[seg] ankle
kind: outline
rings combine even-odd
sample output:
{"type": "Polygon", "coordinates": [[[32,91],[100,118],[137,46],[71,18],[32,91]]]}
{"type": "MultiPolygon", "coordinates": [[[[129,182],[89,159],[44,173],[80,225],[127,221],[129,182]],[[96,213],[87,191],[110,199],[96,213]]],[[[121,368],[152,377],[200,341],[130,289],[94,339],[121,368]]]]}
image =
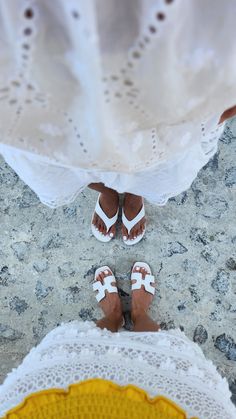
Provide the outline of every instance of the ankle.
{"type": "Polygon", "coordinates": [[[103,198],[118,199],[119,197],[118,193],[115,190],[104,187],[104,189],[101,193],[101,197],[103,198]]]}
{"type": "Polygon", "coordinates": [[[123,319],[123,314],[120,305],[117,304],[117,306],[115,306],[111,309],[105,313],[104,313],[106,318],[110,320],[109,321],[115,324],[119,324],[123,319]]]}
{"type": "Polygon", "coordinates": [[[114,190],[106,188],[101,192],[100,197],[100,202],[104,204],[105,205],[109,205],[115,204],[115,206],[118,206],[119,202],[119,197],[118,193],[114,190]]]}
{"type": "Polygon", "coordinates": [[[124,199],[130,201],[137,201],[139,202],[143,200],[143,197],[141,196],[129,193],[126,192],[124,196],[124,199]]]}
{"type": "Polygon", "coordinates": [[[104,313],[104,317],[101,319],[97,321],[97,326],[103,329],[105,328],[111,331],[116,331],[122,326],[123,322],[123,315],[122,311],[118,310],[119,309],[114,309],[114,310],[104,313]]]}
{"type": "Polygon", "coordinates": [[[140,308],[136,309],[132,309],[131,314],[131,318],[133,323],[134,323],[140,320],[141,319],[145,318],[147,315],[146,311],[142,309],[138,309],[140,308]]]}
{"type": "Polygon", "coordinates": [[[118,331],[120,326],[120,324],[112,322],[111,320],[106,317],[104,317],[96,322],[97,327],[99,327],[101,329],[106,329],[114,333],[118,331]]]}
{"type": "Polygon", "coordinates": [[[130,209],[135,209],[137,212],[137,207],[141,209],[141,208],[143,204],[143,197],[141,196],[135,195],[128,193],[126,193],[124,199],[124,207],[128,207],[130,209]]]}
{"type": "Polygon", "coordinates": [[[111,189],[107,189],[106,187],[106,190],[100,194],[99,202],[103,210],[108,216],[108,217],[112,217],[116,215],[119,204],[119,196],[117,192],[111,189]]]}

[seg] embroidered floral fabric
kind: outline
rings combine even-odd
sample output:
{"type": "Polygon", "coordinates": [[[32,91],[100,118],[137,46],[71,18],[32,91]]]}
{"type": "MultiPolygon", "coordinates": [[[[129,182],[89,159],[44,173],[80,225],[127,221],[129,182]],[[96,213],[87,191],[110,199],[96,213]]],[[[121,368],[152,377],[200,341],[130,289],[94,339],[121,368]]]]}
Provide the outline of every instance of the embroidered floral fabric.
{"type": "Polygon", "coordinates": [[[165,204],[168,198],[188,188],[199,170],[215,152],[221,127],[217,128],[218,117],[224,110],[235,104],[236,90],[235,81],[236,59],[236,46],[233,41],[236,0],[214,1],[214,11],[210,0],[189,1],[185,0],[99,0],[74,0],[49,2],[45,0],[0,0],[0,125],[1,139],[0,152],[22,178],[39,196],[43,202],[53,207],[70,202],[90,182],[104,182],[120,192],[128,191],[144,196],[150,201],[159,205],[165,204]],[[218,31],[222,22],[224,30],[218,31]]]}
{"type": "Polygon", "coordinates": [[[178,331],[138,333],[130,332],[113,333],[97,328],[93,322],[73,322],[61,326],[55,329],[48,334],[37,348],[32,349],[21,365],[9,375],[0,389],[0,415],[21,402],[26,395],[39,390],[51,388],[65,388],[70,384],[92,378],[101,378],[113,381],[121,385],[133,384],[147,391],[150,396],[163,395],[171,399],[187,411],[189,417],[194,416],[204,419],[234,419],[236,411],[231,401],[227,381],[218,374],[212,362],[206,360],[200,348],[186,338],[184,334],[178,331]]]}

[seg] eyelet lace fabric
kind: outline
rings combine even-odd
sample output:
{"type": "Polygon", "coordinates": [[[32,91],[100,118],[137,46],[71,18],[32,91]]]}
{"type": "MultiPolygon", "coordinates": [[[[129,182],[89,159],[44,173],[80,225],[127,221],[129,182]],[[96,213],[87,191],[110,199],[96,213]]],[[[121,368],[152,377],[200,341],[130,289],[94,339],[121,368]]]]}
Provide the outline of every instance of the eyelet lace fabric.
{"type": "Polygon", "coordinates": [[[190,187],[198,172],[216,152],[218,139],[223,131],[224,124],[216,126],[216,117],[209,124],[201,124],[202,141],[196,144],[184,153],[180,153],[166,162],[161,164],[159,163],[148,169],[133,174],[127,173],[111,172],[64,167],[53,164],[47,159],[4,145],[0,144],[0,150],[6,161],[15,171],[26,184],[31,187],[38,196],[41,202],[50,207],[55,208],[72,203],[80,193],[91,183],[102,182],[108,187],[114,189],[120,193],[128,191],[137,195],[141,195],[151,203],[161,206],[166,204],[168,199],[179,194],[190,187]]]}
{"type": "Polygon", "coordinates": [[[206,360],[200,348],[186,338],[184,334],[178,330],[142,333],[127,332],[113,333],[97,328],[93,322],[76,322],[61,325],[49,333],[43,340],[38,347],[32,349],[21,365],[10,373],[0,388],[0,414],[3,415],[7,411],[21,402],[25,396],[37,391],[50,388],[67,388],[70,384],[92,378],[101,378],[110,380],[120,385],[134,384],[148,392],[150,396],[162,395],[169,398],[185,409],[189,416],[195,416],[201,419],[235,419],[236,410],[230,400],[230,393],[227,382],[219,375],[211,361],[206,360]]]}
{"type": "Polygon", "coordinates": [[[213,14],[211,0],[200,0],[196,2],[185,0],[119,0],[100,0],[99,6],[97,0],[74,0],[50,2],[46,0],[0,0],[0,112],[1,152],[7,161],[20,176],[38,195],[43,202],[52,207],[70,203],[89,182],[102,182],[120,192],[128,191],[145,197],[152,202],[162,206],[171,197],[188,188],[200,169],[216,151],[218,138],[223,128],[217,126],[220,114],[235,103],[236,46],[233,42],[236,7],[236,0],[215,1],[213,14]],[[223,34],[218,29],[222,18],[224,25],[223,34]]]}

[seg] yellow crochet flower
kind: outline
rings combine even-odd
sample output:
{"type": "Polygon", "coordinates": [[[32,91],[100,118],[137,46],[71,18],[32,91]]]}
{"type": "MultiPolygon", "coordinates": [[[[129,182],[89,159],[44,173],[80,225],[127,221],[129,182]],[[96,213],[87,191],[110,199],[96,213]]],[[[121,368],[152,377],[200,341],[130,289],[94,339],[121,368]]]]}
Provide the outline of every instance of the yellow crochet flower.
{"type": "Polygon", "coordinates": [[[146,392],[132,385],[122,387],[109,381],[101,379],[91,379],[86,381],[71,385],[67,390],[59,389],[51,389],[38,392],[30,395],[19,405],[7,413],[4,419],[140,419],[187,419],[186,413],[172,401],[162,396],[158,396],[154,398],[150,398],[146,392]]]}

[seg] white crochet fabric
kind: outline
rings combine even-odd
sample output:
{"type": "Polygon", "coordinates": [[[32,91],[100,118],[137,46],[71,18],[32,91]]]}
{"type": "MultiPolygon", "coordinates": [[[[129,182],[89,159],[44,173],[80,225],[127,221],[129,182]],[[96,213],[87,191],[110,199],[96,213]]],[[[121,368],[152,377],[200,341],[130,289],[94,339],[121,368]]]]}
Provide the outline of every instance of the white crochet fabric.
{"type": "Polygon", "coordinates": [[[2,414],[22,401],[26,395],[39,390],[50,388],[66,388],[69,384],[95,377],[111,380],[121,385],[133,384],[147,391],[150,396],[161,395],[168,397],[184,408],[190,417],[195,416],[201,419],[235,419],[236,411],[230,400],[230,393],[227,382],[217,372],[211,361],[207,361],[199,347],[187,339],[183,333],[177,330],[156,332],[139,333],[123,331],[119,333],[113,333],[97,328],[93,322],[79,322],[75,321],[56,328],[47,335],[38,347],[32,349],[21,365],[10,373],[0,388],[0,414],[2,414]]]}
{"type": "Polygon", "coordinates": [[[222,127],[215,131],[220,114],[235,103],[236,44],[234,40],[236,0],[215,0],[213,5],[211,0],[88,0],[7,0],[0,0],[0,122],[1,142],[0,151],[6,160],[47,205],[54,207],[71,202],[84,187],[91,182],[102,182],[120,192],[127,191],[142,195],[151,202],[162,205],[171,197],[188,188],[199,170],[215,152],[222,127]]]}

